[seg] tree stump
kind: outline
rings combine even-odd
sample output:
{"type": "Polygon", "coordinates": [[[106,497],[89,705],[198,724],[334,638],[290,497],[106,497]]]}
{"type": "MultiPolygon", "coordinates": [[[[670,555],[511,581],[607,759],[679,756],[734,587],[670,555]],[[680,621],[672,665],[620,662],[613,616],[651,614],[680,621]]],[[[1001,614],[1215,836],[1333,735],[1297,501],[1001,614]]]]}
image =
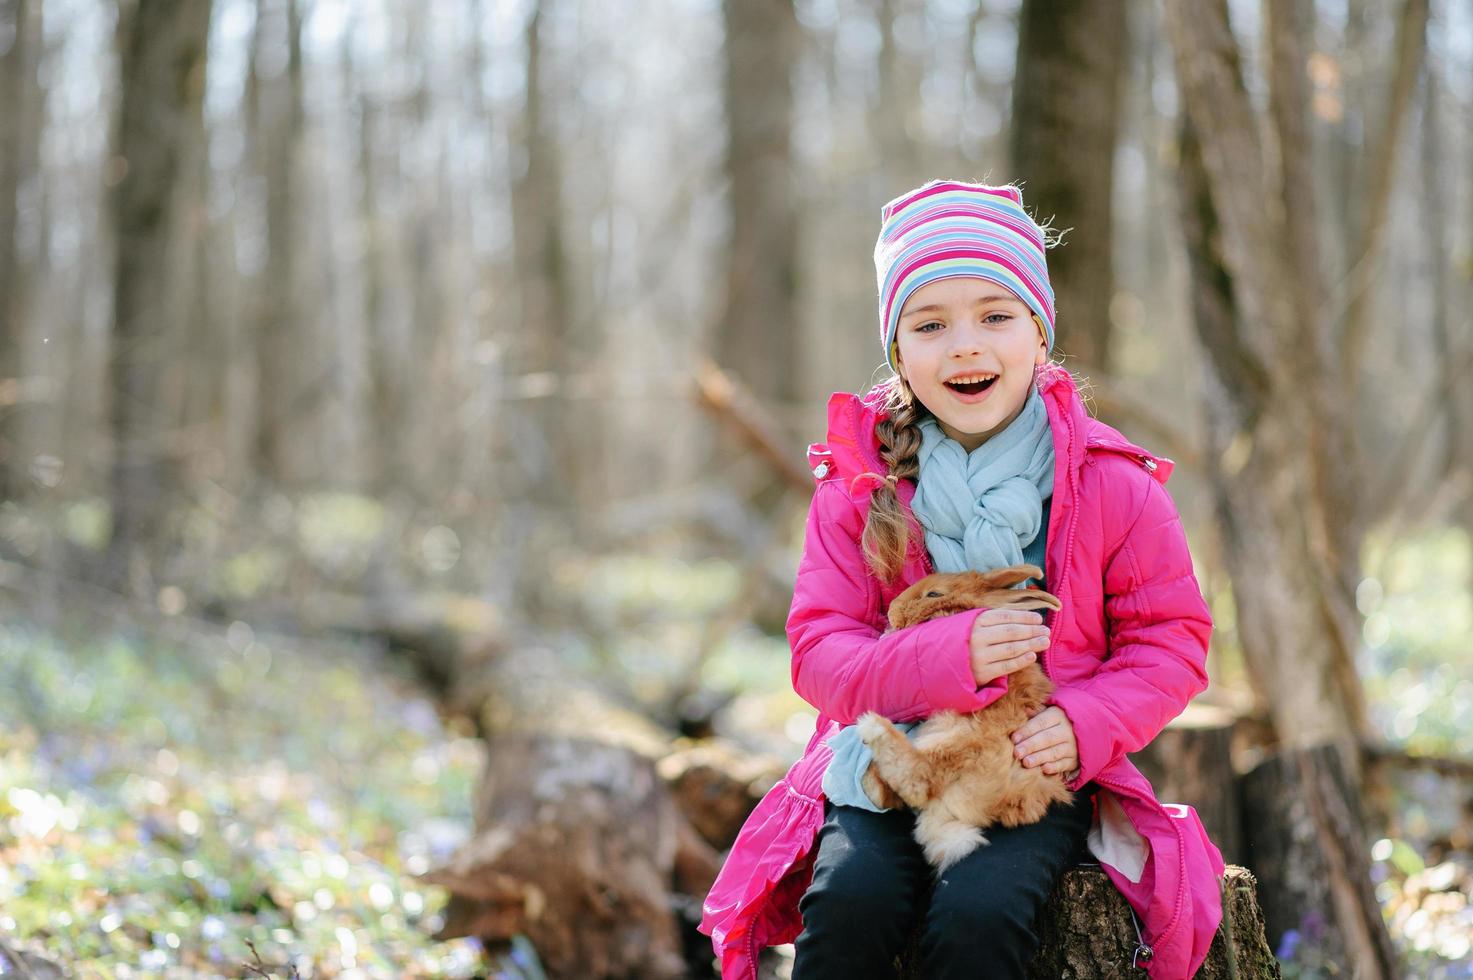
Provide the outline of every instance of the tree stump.
{"type": "Polygon", "coordinates": [[[426,882],[446,887],[452,894],[438,938],[472,935],[494,945],[521,933],[531,940],[551,978],[683,977],[686,971],[676,920],[670,909],[671,886],[677,869],[677,847],[693,836],[681,833],[681,817],[651,761],[621,746],[564,738],[503,736],[491,754],[477,794],[475,835],[446,865],[420,876],[426,882]]]}
{"type": "Polygon", "coordinates": [[[1289,930],[1298,932],[1300,948],[1324,962],[1341,964],[1357,976],[1383,978],[1399,976],[1399,962],[1373,889],[1369,854],[1372,841],[1339,749],[1329,744],[1306,750],[1285,750],[1269,758],[1240,779],[1245,847],[1263,882],[1262,905],[1269,941],[1276,945],[1289,930]]]}
{"type": "MultiPolygon", "coordinates": [[[[1065,872],[1036,923],[1042,946],[1029,968],[1029,980],[1125,980],[1145,975],[1131,966],[1138,942],[1133,915],[1124,898],[1098,865],[1080,865],[1065,872]]],[[[1229,865],[1225,877],[1224,916],[1207,958],[1196,976],[1197,980],[1278,980],[1280,968],[1268,945],[1256,898],[1256,880],[1246,869],[1229,865]]],[[[895,964],[903,980],[920,980],[919,929],[912,934],[906,950],[895,964]]]]}
{"type": "Polygon", "coordinates": [[[1192,703],[1143,749],[1129,756],[1152,784],[1158,799],[1175,801],[1193,806],[1210,838],[1220,849],[1226,863],[1244,863],[1240,807],[1230,752],[1236,724],[1236,716],[1224,709],[1192,703]]]}
{"type": "Polygon", "coordinates": [[[764,795],[783,775],[787,767],[781,760],[747,755],[720,740],[710,739],[677,749],[659,760],[658,772],[670,788],[677,805],[704,840],[719,851],[730,849],[744,822],[764,795]]]}

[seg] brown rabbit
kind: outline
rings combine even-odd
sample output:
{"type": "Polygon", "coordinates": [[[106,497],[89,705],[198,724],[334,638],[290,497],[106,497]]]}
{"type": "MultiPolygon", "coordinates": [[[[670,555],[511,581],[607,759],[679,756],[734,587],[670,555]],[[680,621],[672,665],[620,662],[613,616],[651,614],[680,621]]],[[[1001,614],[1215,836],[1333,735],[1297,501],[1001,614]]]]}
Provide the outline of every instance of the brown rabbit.
{"type": "MultiPolygon", "coordinates": [[[[862,781],[863,788],[876,804],[892,809],[906,804],[917,811],[914,833],[928,860],[939,872],[988,842],[981,831],[990,825],[1017,826],[1039,821],[1054,801],[1066,802],[1072,797],[1061,777],[1025,767],[1014,758],[1010,733],[1044,708],[1053,686],[1036,662],[1009,674],[1006,695],[987,707],[967,714],[946,710],[931,715],[914,733],[914,742],[879,713],[867,712],[857,720],[858,734],[875,756],[862,781]]],[[[935,573],[915,583],[893,600],[888,615],[895,629],[973,608],[1060,609],[1058,598],[1041,590],[1007,588],[1030,577],[1042,578],[1042,570],[1029,564],[989,572],[935,573]]]]}

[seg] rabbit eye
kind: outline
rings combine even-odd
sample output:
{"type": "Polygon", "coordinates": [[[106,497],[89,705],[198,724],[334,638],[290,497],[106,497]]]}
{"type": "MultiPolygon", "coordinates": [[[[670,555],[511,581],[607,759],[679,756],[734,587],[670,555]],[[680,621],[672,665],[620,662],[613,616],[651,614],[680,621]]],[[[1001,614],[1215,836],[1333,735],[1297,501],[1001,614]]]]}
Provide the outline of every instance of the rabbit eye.
{"type": "Polygon", "coordinates": [[[931,598],[942,597],[943,593],[939,591],[933,590],[929,590],[925,595],[926,598],[931,598]]]}

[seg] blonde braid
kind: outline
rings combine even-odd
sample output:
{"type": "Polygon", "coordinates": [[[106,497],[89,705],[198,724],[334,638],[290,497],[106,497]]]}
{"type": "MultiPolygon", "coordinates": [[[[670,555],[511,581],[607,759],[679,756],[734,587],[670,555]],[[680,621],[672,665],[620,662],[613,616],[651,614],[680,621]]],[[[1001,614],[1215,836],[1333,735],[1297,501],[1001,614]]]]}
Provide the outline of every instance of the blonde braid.
{"type": "Polygon", "coordinates": [[[877,422],[875,430],[880,442],[880,453],[887,469],[887,475],[872,474],[882,481],[873,493],[862,537],[862,544],[866,560],[873,574],[887,584],[892,583],[902,570],[909,544],[910,531],[898,492],[899,479],[915,479],[919,472],[918,455],[922,442],[919,424],[925,416],[923,408],[906,382],[897,376],[887,391],[881,407],[886,417],[877,422]]]}

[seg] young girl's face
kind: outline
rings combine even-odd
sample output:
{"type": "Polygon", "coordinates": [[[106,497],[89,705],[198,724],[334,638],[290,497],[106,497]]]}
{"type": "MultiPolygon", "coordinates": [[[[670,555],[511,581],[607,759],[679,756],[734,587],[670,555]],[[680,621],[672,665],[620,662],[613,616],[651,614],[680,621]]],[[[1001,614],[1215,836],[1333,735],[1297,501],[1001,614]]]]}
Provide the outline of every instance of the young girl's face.
{"type": "Polygon", "coordinates": [[[989,280],[973,277],[958,277],[929,282],[910,295],[902,310],[897,331],[899,371],[923,405],[935,416],[943,432],[971,452],[1009,424],[1021,413],[1037,366],[1047,363],[1048,348],[1028,306],[1013,292],[989,280]],[[959,380],[993,379],[986,386],[959,384],[959,380]]]}

